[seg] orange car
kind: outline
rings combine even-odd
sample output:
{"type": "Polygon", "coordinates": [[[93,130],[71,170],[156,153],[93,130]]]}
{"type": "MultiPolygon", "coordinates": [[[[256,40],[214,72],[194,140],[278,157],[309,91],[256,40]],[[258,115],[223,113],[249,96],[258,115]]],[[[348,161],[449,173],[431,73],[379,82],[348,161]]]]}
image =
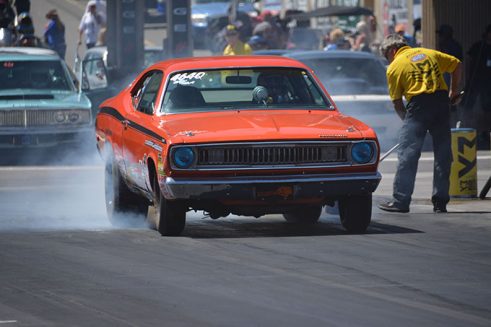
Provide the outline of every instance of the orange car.
{"type": "Polygon", "coordinates": [[[186,212],[190,210],[204,210],[213,219],[233,214],[259,217],[266,214],[281,214],[289,223],[312,224],[318,221],[323,206],[338,203],[341,223],[348,232],[364,232],[371,221],[372,194],[380,182],[381,176],[378,171],[379,145],[375,132],[367,125],[338,111],[328,94],[311,69],[296,60],[274,56],[231,56],[175,59],[161,62],[146,69],[120,94],[102,103],[96,119],[97,146],[106,164],[105,175],[106,202],[108,215],[112,223],[118,224],[130,213],[145,220],[149,205],[155,206],[155,214],[148,214],[148,221],[163,235],[179,235],[185,226],[186,212]]]}

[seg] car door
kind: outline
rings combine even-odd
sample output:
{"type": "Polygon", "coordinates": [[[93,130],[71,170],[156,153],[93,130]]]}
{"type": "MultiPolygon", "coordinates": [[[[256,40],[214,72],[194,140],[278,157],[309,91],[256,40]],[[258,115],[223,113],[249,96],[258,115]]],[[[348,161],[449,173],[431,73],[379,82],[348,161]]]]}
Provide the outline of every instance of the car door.
{"type": "Polygon", "coordinates": [[[153,117],[159,97],[163,75],[163,71],[155,70],[147,73],[137,82],[134,88],[131,92],[132,100],[132,110],[127,111],[127,123],[123,131],[123,155],[125,162],[127,177],[131,182],[131,184],[145,190],[149,188],[148,176],[148,172],[146,167],[148,155],[151,151],[155,151],[157,147],[158,137],[151,125],[154,123],[153,117]]]}
{"type": "Polygon", "coordinates": [[[92,114],[94,118],[97,113],[99,105],[106,99],[114,95],[110,91],[108,86],[109,84],[107,72],[103,59],[97,55],[91,54],[82,62],[82,90],[91,101],[92,107],[92,114]]]}

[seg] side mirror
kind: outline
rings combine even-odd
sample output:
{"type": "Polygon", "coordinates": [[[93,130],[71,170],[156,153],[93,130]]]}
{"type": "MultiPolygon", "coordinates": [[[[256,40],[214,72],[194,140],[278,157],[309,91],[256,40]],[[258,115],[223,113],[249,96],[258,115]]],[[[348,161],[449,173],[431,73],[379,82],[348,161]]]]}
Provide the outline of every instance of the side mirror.
{"type": "Polygon", "coordinates": [[[82,73],[81,71],[82,89],[83,91],[96,90],[104,89],[108,87],[108,77],[106,68],[103,60],[99,58],[95,59],[84,60],[82,63],[82,73]]]}

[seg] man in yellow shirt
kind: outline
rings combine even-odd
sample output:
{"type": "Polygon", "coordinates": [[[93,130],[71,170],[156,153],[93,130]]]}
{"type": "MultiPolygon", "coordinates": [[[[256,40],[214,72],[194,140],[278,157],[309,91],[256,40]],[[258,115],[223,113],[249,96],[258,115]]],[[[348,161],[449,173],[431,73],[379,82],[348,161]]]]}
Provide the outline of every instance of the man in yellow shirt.
{"type": "Polygon", "coordinates": [[[380,209],[392,212],[409,212],[409,207],[414,186],[418,162],[427,130],[433,137],[434,164],[433,188],[432,201],[435,213],[447,212],[446,205],[449,200],[449,178],[452,159],[450,127],[450,114],[449,110],[450,100],[457,96],[462,70],[460,61],[455,57],[430,49],[409,47],[406,40],[398,34],[392,34],[385,38],[380,47],[382,54],[386,57],[390,64],[387,70],[389,93],[397,113],[404,122],[399,135],[398,164],[393,186],[393,198],[390,202],[378,204],[380,209]],[[443,73],[451,73],[451,85],[449,91],[443,77],[443,73]],[[403,95],[408,103],[405,107],[402,99],[403,95]]]}
{"type": "Polygon", "coordinates": [[[239,37],[239,32],[235,25],[227,25],[226,30],[225,38],[227,42],[227,45],[224,50],[222,55],[248,55],[252,54],[252,50],[249,44],[242,42],[239,37]]]}

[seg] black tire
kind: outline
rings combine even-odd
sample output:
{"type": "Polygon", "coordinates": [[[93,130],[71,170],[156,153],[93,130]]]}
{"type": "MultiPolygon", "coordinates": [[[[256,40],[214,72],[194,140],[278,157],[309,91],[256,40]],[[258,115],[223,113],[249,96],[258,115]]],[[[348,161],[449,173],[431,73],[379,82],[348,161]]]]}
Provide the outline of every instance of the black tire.
{"type": "Polygon", "coordinates": [[[341,223],[346,230],[350,233],[361,233],[365,232],[371,221],[372,205],[372,194],[366,195],[350,196],[339,199],[339,209],[340,219],[341,223]]]}
{"type": "Polygon", "coordinates": [[[111,156],[106,160],[105,173],[105,198],[107,215],[112,225],[119,227],[143,223],[146,217],[148,208],[148,202],[145,198],[130,191],[121,176],[119,169],[111,156]]]}
{"type": "Polygon", "coordinates": [[[299,209],[283,214],[284,219],[288,222],[291,223],[309,224],[313,224],[317,223],[321,215],[322,207],[320,206],[311,206],[299,209]]]}
{"type": "Polygon", "coordinates": [[[182,232],[185,226],[187,208],[182,201],[177,200],[173,201],[166,200],[161,194],[160,187],[157,181],[157,177],[155,175],[153,184],[155,213],[155,227],[162,236],[179,236],[182,232]]]}

